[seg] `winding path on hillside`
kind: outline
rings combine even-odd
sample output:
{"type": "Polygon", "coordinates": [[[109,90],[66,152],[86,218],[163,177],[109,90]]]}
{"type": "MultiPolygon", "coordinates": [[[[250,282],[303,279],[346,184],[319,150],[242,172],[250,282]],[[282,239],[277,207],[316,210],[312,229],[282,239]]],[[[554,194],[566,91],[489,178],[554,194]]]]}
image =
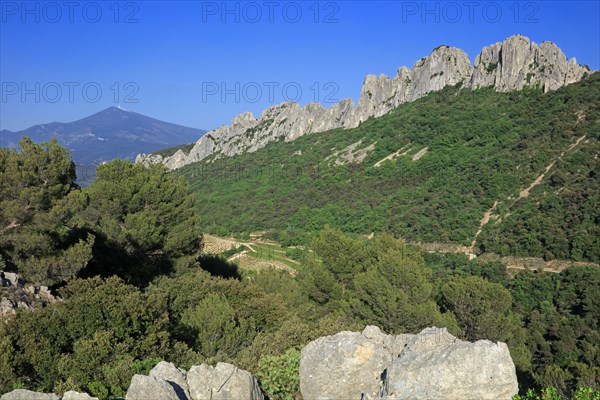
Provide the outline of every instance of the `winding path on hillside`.
{"type": "MultiPolygon", "coordinates": [[[[540,184],[549,172],[556,164],[557,162],[562,160],[563,156],[577,147],[581,142],[585,140],[586,134],[580,137],[565,150],[562,151],[560,155],[549,164],[546,167],[542,173],[534,179],[528,187],[520,191],[518,198],[513,199],[509,209],[519,200],[528,197],[532,189],[540,184]]],[[[491,208],[486,211],[480,221],[479,228],[471,243],[470,253],[474,253],[475,246],[478,238],[482,232],[485,225],[491,220],[501,220],[509,215],[501,216],[493,213],[499,204],[501,200],[496,200],[491,208]]],[[[582,118],[578,117],[578,122],[582,118]]],[[[510,196],[508,200],[511,200],[510,196]]]]}

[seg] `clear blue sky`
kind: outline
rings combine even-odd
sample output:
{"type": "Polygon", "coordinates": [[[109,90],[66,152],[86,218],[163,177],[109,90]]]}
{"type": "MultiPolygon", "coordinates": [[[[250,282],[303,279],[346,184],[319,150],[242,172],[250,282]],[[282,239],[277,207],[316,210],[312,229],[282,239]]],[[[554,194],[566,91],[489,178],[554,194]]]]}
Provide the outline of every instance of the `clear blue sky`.
{"type": "Polygon", "coordinates": [[[149,1],[116,2],[112,1],[79,1],[78,5],[68,6],[62,2],[28,2],[0,0],[0,81],[3,87],[0,102],[0,129],[20,130],[35,124],[57,121],[66,122],[78,119],[113,105],[171,122],[209,130],[226,123],[241,112],[250,111],[257,116],[268,106],[297,97],[297,88],[301,89],[300,104],[316,100],[323,103],[348,97],[357,101],[365,74],[383,74],[394,76],[399,66],[410,66],[441,43],[465,49],[472,62],[481,48],[519,32],[536,42],[553,41],[571,58],[596,70],[600,68],[600,9],[598,1],[474,1],[439,2],[405,1],[364,2],[360,1],[276,1],[234,2],[189,1],[175,2],[149,1]],[[222,88],[232,91],[222,99],[222,88]]]}

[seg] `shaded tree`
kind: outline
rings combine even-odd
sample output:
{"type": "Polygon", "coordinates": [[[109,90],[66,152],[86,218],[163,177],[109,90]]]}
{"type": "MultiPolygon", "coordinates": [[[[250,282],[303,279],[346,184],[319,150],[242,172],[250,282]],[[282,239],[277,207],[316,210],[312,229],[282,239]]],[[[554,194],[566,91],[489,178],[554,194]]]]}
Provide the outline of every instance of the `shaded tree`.
{"type": "Polygon", "coordinates": [[[26,280],[39,284],[53,285],[75,276],[82,269],[86,267],[92,257],[93,235],[75,236],[66,222],[67,212],[64,201],[66,197],[76,189],[75,180],[75,167],[68,152],[53,139],[48,143],[33,143],[29,138],[23,137],[18,149],[0,148],[0,250],[8,268],[22,273],[26,280]]]}

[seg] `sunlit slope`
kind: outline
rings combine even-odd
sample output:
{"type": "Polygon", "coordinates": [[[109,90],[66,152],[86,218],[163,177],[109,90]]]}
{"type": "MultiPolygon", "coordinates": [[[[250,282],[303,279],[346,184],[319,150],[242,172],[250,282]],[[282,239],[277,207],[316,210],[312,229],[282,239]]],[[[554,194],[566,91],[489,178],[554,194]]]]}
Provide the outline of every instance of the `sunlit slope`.
{"type": "Polygon", "coordinates": [[[326,224],[357,234],[387,231],[411,241],[460,244],[472,248],[473,252],[492,251],[503,254],[600,261],[598,160],[600,127],[600,74],[596,73],[584,81],[546,94],[530,90],[510,93],[497,93],[490,89],[468,91],[453,87],[401,106],[383,117],[368,120],[356,129],[331,131],[303,136],[292,142],[276,142],[256,152],[232,157],[214,158],[187,166],[177,171],[189,180],[196,195],[204,230],[215,233],[245,233],[256,230],[271,230],[274,238],[285,244],[303,242],[326,224]]]}

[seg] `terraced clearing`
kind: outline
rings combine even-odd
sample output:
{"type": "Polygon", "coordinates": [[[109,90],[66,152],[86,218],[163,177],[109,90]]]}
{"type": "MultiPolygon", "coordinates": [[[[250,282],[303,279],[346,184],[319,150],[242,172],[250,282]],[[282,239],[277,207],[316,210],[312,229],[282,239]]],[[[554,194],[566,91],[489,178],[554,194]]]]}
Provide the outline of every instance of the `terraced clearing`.
{"type": "MultiPolygon", "coordinates": [[[[284,247],[275,242],[262,239],[260,235],[250,235],[254,240],[246,243],[233,238],[223,238],[205,233],[205,252],[212,254],[223,254],[237,247],[239,251],[227,258],[228,261],[236,263],[241,271],[258,271],[271,268],[284,270],[295,276],[303,267],[301,262],[288,257],[287,252],[297,252],[298,256],[314,257],[314,253],[301,247],[294,246],[290,247],[284,247]]],[[[598,264],[589,262],[577,262],[570,260],[558,260],[546,261],[540,258],[530,257],[499,256],[493,253],[486,253],[479,257],[474,254],[471,247],[437,243],[413,243],[416,247],[425,252],[434,253],[456,253],[465,254],[470,260],[477,259],[481,262],[499,261],[509,270],[537,270],[558,273],[572,266],[589,266],[600,267],[598,264]]],[[[374,236],[370,235],[366,238],[370,239],[374,236]]]]}
{"type": "Polygon", "coordinates": [[[294,275],[302,268],[302,264],[298,261],[288,257],[288,252],[295,252],[298,256],[302,256],[304,250],[300,248],[286,248],[277,243],[260,239],[260,236],[254,236],[252,241],[246,242],[232,238],[224,238],[208,234],[204,234],[205,246],[205,252],[208,254],[220,254],[229,253],[235,249],[239,250],[227,258],[228,261],[237,263],[241,270],[261,270],[267,268],[272,268],[285,270],[294,275]]]}

